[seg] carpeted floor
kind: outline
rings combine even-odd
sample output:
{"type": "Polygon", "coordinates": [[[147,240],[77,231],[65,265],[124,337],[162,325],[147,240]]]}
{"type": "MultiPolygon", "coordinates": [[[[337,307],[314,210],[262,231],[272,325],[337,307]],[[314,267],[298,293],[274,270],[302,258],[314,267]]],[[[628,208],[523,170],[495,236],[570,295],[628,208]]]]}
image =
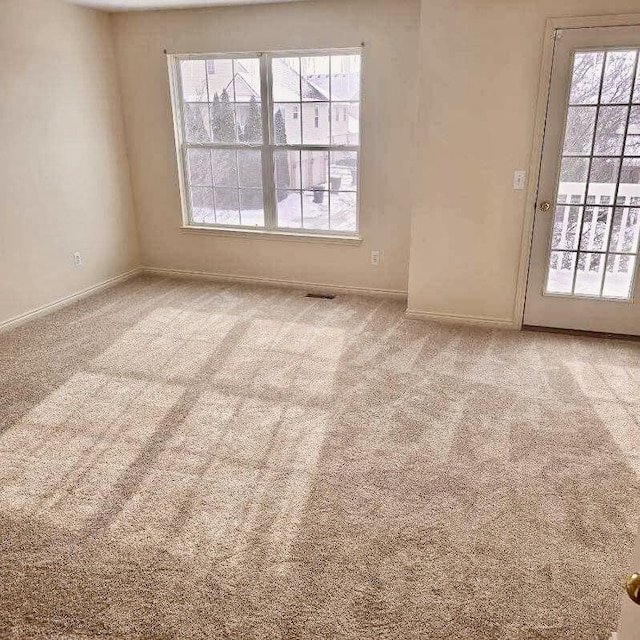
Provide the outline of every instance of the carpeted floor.
{"type": "Polygon", "coordinates": [[[299,291],[147,277],[141,277],[0,336],[0,638],[351,639],[606,639],[614,629],[640,508],[640,344],[553,335],[484,330],[405,320],[402,302],[342,295],[331,301],[308,299],[299,291]]]}

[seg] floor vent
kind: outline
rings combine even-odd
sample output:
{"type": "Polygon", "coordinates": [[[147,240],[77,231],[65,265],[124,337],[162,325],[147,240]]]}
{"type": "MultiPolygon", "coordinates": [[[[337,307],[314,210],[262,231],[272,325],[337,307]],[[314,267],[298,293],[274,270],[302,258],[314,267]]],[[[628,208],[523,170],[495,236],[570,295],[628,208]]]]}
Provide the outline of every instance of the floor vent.
{"type": "Polygon", "coordinates": [[[311,293],[307,293],[305,297],[309,298],[322,299],[327,299],[331,300],[335,298],[335,295],[331,294],[311,293]]]}

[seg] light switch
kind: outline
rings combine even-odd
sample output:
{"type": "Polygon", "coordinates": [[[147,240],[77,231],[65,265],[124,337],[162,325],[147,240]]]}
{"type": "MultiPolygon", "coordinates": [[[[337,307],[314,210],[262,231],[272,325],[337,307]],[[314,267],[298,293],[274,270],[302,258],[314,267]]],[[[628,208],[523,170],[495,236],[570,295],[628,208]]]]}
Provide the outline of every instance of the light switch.
{"type": "Polygon", "coordinates": [[[526,182],[526,172],[519,170],[514,172],[513,181],[513,190],[524,190],[526,182]]]}

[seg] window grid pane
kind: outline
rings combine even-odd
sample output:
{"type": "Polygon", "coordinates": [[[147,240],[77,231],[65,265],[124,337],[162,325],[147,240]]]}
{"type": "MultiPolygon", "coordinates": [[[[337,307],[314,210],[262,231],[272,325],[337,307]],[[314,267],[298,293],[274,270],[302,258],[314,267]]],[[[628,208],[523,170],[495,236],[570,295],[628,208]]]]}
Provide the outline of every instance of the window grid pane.
{"type": "Polygon", "coordinates": [[[640,217],[634,205],[640,204],[640,124],[640,110],[631,104],[639,101],[638,50],[577,52],[574,56],[571,85],[559,175],[545,292],[553,294],[628,299],[631,293],[639,246],[640,217]]]}
{"type": "Polygon", "coordinates": [[[276,150],[273,154],[277,204],[276,223],[279,227],[289,228],[293,225],[305,229],[355,233],[357,229],[357,213],[360,76],[360,55],[323,54],[316,56],[301,54],[284,58],[275,56],[271,61],[274,97],[277,101],[273,109],[272,144],[292,148],[289,152],[276,150]],[[336,151],[344,146],[349,146],[349,151],[336,151]],[[294,198],[294,193],[300,195],[300,205],[294,198]],[[297,93],[297,102],[291,99],[297,93]]]}
{"type": "Polygon", "coordinates": [[[180,162],[190,223],[226,226],[256,226],[267,229],[291,228],[316,232],[329,231],[351,235],[357,232],[357,222],[360,102],[360,51],[337,50],[320,53],[302,52],[285,57],[268,54],[175,58],[177,84],[172,89],[180,108],[175,110],[175,117],[179,117],[180,144],[183,150],[180,162]],[[272,103],[266,104],[267,96],[272,96],[272,103]],[[269,117],[268,127],[263,114],[269,117]]]}

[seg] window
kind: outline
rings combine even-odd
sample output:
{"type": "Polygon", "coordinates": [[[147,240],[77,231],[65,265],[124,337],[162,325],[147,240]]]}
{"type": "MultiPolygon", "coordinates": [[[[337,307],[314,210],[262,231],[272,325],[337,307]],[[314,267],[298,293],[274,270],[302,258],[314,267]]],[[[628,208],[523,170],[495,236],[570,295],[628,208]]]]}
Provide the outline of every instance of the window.
{"type": "Polygon", "coordinates": [[[187,226],[238,229],[248,228],[309,234],[356,235],[358,228],[358,179],[360,132],[360,49],[296,53],[172,56],[172,93],[181,182],[184,221],[187,226]]]}

